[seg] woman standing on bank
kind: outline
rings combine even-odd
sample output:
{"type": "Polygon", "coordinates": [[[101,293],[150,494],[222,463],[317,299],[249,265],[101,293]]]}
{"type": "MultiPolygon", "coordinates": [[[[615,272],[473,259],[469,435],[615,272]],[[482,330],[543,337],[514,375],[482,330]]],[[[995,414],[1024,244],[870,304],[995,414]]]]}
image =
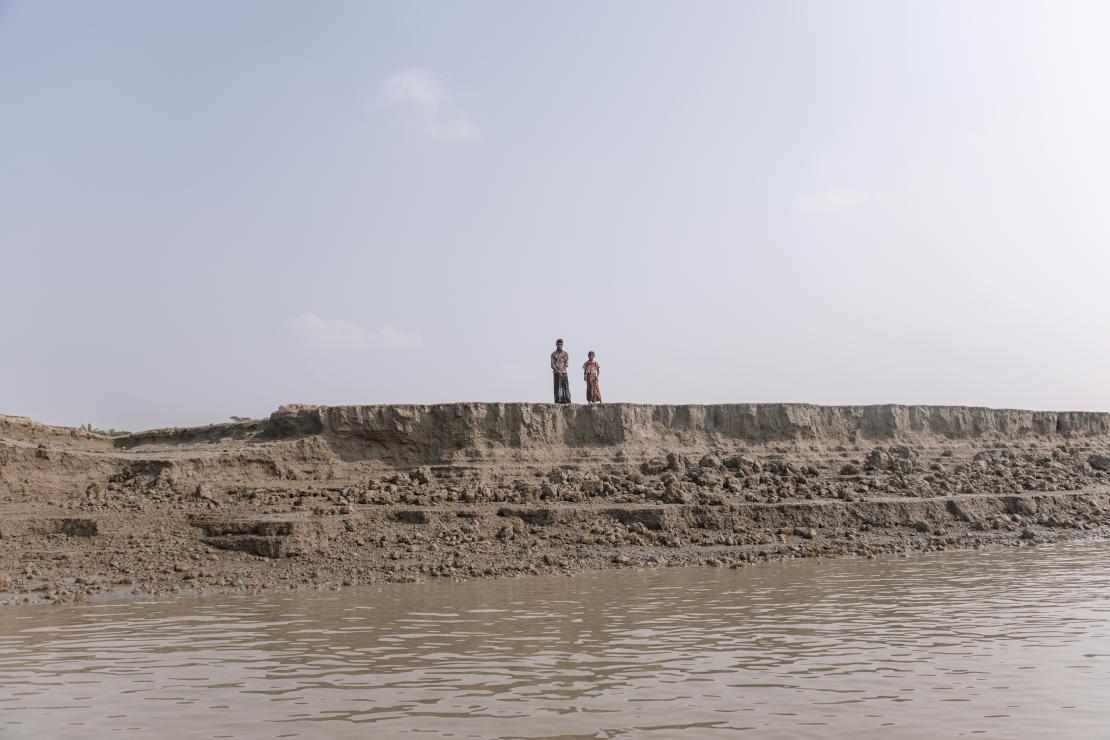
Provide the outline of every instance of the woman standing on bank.
{"type": "Polygon", "coordinates": [[[587,362],[583,364],[584,377],[587,387],[587,391],[586,395],[588,404],[601,403],[602,401],[598,382],[600,370],[600,365],[595,361],[595,352],[589,351],[587,362]]]}

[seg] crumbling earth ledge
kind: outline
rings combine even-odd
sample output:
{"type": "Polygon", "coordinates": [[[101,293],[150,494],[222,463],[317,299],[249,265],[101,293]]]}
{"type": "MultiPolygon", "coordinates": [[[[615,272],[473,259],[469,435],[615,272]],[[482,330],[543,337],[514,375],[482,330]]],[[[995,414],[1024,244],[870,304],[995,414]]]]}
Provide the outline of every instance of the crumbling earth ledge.
{"type": "Polygon", "coordinates": [[[744,564],[785,557],[855,555],[1024,544],[1105,536],[1110,526],[1110,414],[928,406],[823,406],[791,404],[553,406],[549,404],[462,403],[427,406],[283,406],[268,418],[185,429],[154,430],[114,439],[0,415],[0,603],[66,602],[102,594],[204,592],[578,571],[617,567],[744,564]]]}

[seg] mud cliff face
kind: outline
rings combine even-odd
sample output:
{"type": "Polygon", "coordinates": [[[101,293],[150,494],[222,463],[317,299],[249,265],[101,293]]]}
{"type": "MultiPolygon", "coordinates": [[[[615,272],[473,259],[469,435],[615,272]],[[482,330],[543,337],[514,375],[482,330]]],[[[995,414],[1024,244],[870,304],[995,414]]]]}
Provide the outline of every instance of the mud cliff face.
{"type": "Polygon", "coordinates": [[[425,406],[284,406],[265,419],[189,428],[153,430],[115,439],[0,416],[0,601],[74,599],[90,592],[232,589],[519,574],[640,565],[741,564],[774,557],[874,553],[1022,543],[1101,535],[1110,531],[1110,414],[922,406],[820,406],[796,404],[554,406],[547,404],[468,403],[425,406]]]}
{"type": "Polygon", "coordinates": [[[612,404],[599,406],[560,406],[545,404],[462,403],[458,404],[319,407],[298,405],[283,406],[266,420],[189,429],[156,430],[120,438],[114,443],[121,449],[226,441],[266,443],[318,437],[330,444],[344,460],[380,460],[396,464],[427,464],[480,459],[513,458],[556,459],[601,453],[635,455],[662,449],[698,449],[719,446],[786,444],[829,446],[895,442],[935,445],[953,440],[1014,441],[1032,438],[1042,442],[1110,436],[1110,414],[1077,412],[1047,412],[942,406],[849,406],[827,407],[804,404],[661,405],[612,404]]]}

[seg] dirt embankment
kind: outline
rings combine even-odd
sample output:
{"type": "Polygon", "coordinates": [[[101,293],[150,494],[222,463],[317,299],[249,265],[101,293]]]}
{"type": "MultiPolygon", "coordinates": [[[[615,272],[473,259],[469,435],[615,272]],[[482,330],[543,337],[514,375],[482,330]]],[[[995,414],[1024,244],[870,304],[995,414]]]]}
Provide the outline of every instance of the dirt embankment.
{"type": "Polygon", "coordinates": [[[1110,523],[1110,414],[918,406],[825,407],[799,404],[553,406],[545,404],[468,404],[281,408],[266,419],[190,428],[154,430],[114,439],[0,415],[0,602],[72,600],[100,593],[280,588],[434,578],[457,578],[647,565],[739,565],[769,558],[875,553],[1024,543],[1106,535],[1110,523]]]}

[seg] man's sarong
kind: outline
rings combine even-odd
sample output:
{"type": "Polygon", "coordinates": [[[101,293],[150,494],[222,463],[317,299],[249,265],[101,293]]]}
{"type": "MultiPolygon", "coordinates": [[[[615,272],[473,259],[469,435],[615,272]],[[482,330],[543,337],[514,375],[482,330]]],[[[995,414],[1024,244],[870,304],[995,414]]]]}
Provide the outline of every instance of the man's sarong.
{"type": "Polygon", "coordinates": [[[571,401],[568,378],[567,374],[553,373],[554,377],[554,403],[559,404],[569,404],[571,401]]]}

